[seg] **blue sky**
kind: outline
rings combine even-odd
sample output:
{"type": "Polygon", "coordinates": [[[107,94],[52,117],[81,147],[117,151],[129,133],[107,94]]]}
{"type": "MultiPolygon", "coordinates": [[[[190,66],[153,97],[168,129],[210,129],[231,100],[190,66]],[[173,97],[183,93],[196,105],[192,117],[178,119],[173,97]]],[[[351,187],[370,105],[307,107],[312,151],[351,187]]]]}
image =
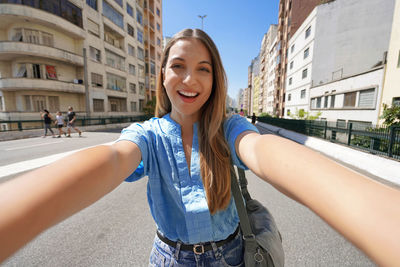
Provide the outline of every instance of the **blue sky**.
{"type": "Polygon", "coordinates": [[[221,55],[228,78],[228,93],[231,97],[236,99],[239,89],[247,87],[248,67],[252,60],[259,52],[261,43],[263,36],[268,30],[270,24],[276,24],[278,19],[279,0],[253,0],[247,1],[241,0],[163,0],[163,32],[164,36],[171,36],[177,32],[185,28],[201,28],[201,20],[197,15],[208,15],[204,20],[204,30],[209,34],[216,44],[221,55]]]}

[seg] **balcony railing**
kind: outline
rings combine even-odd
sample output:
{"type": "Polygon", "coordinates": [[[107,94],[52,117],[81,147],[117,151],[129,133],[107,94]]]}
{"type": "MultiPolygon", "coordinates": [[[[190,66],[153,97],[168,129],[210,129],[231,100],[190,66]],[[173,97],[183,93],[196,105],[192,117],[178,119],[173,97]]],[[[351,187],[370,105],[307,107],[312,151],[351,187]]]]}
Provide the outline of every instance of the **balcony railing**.
{"type": "Polygon", "coordinates": [[[85,89],[83,83],[84,82],[78,83],[82,80],[76,80],[76,82],[71,82],[55,80],[46,79],[24,78],[2,78],[0,81],[0,88],[4,91],[26,90],[30,90],[33,88],[41,90],[50,91],[54,91],[76,93],[85,93],[85,89]]]}

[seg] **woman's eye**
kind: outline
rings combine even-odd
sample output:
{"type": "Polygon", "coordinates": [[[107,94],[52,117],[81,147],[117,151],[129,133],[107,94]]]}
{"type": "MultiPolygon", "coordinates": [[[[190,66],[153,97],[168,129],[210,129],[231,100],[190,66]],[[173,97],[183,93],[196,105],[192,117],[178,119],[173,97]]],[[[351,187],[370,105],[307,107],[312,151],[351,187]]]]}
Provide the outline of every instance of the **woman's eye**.
{"type": "Polygon", "coordinates": [[[182,68],[182,65],[180,64],[175,64],[171,65],[171,68],[182,68]]]}
{"type": "Polygon", "coordinates": [[[202,71],[206,71],[204,72],[210,73],[211,72],[208,68],[204,67],[201,67],[200,70],[202,71]]]}

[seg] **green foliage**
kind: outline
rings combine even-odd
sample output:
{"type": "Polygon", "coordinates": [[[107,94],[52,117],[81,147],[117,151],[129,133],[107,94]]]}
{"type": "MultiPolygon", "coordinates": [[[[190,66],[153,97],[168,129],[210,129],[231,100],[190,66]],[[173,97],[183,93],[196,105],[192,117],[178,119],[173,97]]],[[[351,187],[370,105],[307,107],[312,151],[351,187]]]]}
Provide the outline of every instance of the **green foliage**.
{"type": "Polygon", "coordinates": [[[268,113],[262,112],[264,113],[259,114],[259,117],[273,117],[268,113]]]}
{"type": "Polygon", "coordinates": [[[143,108],[144,113],[147,115],[154,116],[155,112],[156,101],[156,97],[155,96],[150,100],[149,100],[143,108]]]}
{"type": "Polygon", "coordinates": [[[309,112],[303,110],[305,109],[300,109],[300,110],[296,108],[296,112],[294,113],[290,113],[289,115],[292,119],[305,120],[315,120],[319,118],[321,116],[322,112],[317,112],[317,114],[312,114],[309,112]]]}
{"type": "Polygon", "coordinates": [[[392,126],[395,125],[400,124],[400,105],[393,105],[390,107],[389,108],[387,104],[383,104],[383,113],[381,117],[379,117],[385,121],[383,123],[388,126],[392,126]]]}

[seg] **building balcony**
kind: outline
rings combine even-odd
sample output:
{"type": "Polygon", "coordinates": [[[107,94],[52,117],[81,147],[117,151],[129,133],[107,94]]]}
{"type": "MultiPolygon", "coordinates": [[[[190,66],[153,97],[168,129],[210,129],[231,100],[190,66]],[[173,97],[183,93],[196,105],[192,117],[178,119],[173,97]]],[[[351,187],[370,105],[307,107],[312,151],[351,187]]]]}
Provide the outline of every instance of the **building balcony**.
{"type": "Polygon", "coordinates": [[[85,65],[84,64],[83,56],[78,55],[68,51],[53,47],[44,45],[29,43],[8,41],[0,42],[0,60],[9,60],[16,57],[20,57],[22,55],[41,57],[59,61],[70,64],[81,66],[85,65]]]}
{"type": "Polygon", "coordinates": [[[10,24],[22,22],[28,22],[34,24],[39,24],[51,28],[55,30],[63,33],[73,38],[78,39],[86,39],[86,32],[80,27],[82,23],[81,18],[77,17],[77,22],[72,18],[64,18],[57,14],[53,14],[49,12],[33,7],[21,4],[1,4],[0,13],[0,20],[6,21],[10,24]]]}
{"type": "Polygon", "coordinates": [[[33,90],[31,89],[40,90],[58,92],[63,92],[85,94],[85,89],[83,84],[55,80],[45,79],[21,78],[4,78],[0,80],[0,89],[3,91],[14,91],[33,90]]]}

